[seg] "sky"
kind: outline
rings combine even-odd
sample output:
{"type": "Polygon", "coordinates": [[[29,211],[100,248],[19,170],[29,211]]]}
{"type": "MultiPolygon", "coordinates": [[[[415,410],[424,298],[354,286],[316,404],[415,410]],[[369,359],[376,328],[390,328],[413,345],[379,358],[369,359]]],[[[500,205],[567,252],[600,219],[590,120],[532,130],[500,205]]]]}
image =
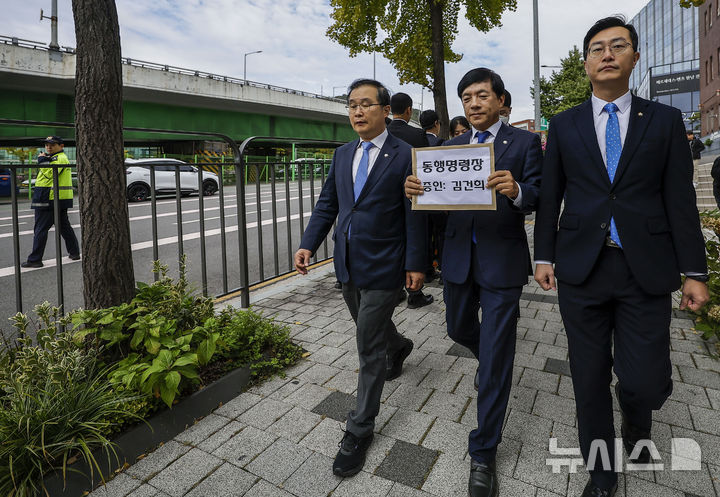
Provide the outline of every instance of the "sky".
{"type": "MultiPolygon", "coordinates": [[[[361,54],[351,59],[346,48],[326,38],[325,32],[331,23],[329,0],[116,0],[121,36],[122,55],[130,58],[242,78],[244,53],[259,50],[263,53],[247,55],[247,79],[253,81],[326,95],[340,95],[354,78],[373,76],[373,54],[361,54]]],[[[504,13],[501,25],[486,33],[479,32],[462,19],[454,49],[464,55],[460,62],[446,65],[446,82],[450,117],[463,113],[455,88],[462,75],[473,67],[485,66],[499,72],[512,96],[513,104],[512,121],[534,118],[534,108],[529,89],[533,79],[533,59],[532,0],[517,0],[517,11],[504,13]]],[[[622,14],[631,20],[648,0],[539,0],[540,64],[557,66],[574,45],[581,46],[585,32],[596,20],[609,15],[622,14]]],[[[50,42],[50,21],[40,19],[41,8],[49,16],[51,0],[3,0],[3,14],[0,18],[0,34],[45,43],[50,42]]],[[[377,55],[375,74],[392,92],[406,92],[412,97],[416,108],[433,108],[431,93],[415,84],[400,85],[395,71],[389,62],[377,55]]],[[[75,47],[74,27],[70,0],[58,0],[59,45],[75,47]]],[[[541,75],[549,76],[553,69],[541,68],[541,75]]]]}

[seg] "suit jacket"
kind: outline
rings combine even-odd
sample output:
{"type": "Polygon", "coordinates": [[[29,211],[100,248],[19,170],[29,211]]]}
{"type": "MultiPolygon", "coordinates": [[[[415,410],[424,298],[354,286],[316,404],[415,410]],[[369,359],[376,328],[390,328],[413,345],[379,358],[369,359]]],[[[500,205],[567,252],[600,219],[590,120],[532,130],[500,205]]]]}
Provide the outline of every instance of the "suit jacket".
{"type": "MultiPolygon", "coordinates": [[[[495,170],[509,170],[522,190],[522,204],[518,209],[507,196],[497,193],[497,211],[449,211],[443,251],[443,279],[459,284],[467,280],[471,265],[472,234],[474,229],[477,241],[474,277],[476,281],[489,288],[508,288],[526,285],[532,270],[526,232],[524,226],[525,214],[535,210],[538,198],[542,166],[542,152],[539,135],[503,124],[494,140],[495,170]]],[[[472,131],[444,142],[444,145],[461,145],[470,143],[472,131]]]]}
{"type": "Polygon", "coordinates": [[[431,133],[426,133],[426,137],[430,146],[441,146],[444,141],[443,139],[431,133]]]}
{"type": "Polygon", "coordinates": [[[634,277],[643,290],[651,294],[667,294],[680,286],[680,272],[707,272],[705,254],[692,179],[693,166],[680,110],[633,96],[628,130],[614,180],[611,184],[598,144],[589,100],[552,118],[547,144],[540,205],[537,214],[535,233],[535,259],[554,261],[556,278],[571,284],[581,284],[588,276],[595,264],[607,234],[610,218],[614,217],[627,262],[634,277]],[[560,216],[560,205],[564,198],[564,210],[560,216]]]}
{"type": "Polygon", "coordinates": [[[428,141],[424,130],[412,126],[400,119],[394,119],[387,125],[387,129],[390,134],[402,140],[416,148],[428,146],[428,141]]]}
{"type": "Polygon", "coordinates": [[[346,283],[351,279],[358,288],[373,289],[398,289],[405,283],[405,271],[424,271],[427,264],[425,219],[421,214],[412,211],[410,202],[404,197],[404,181],[411,173],[411,146],[389,134],[356,202],[354,198],[352,168],[353,158],[360,140],[355,140],[338,148],[335,152],[327,178],[299,247],[315,252],[327,235],[337,217],[336,229],[333,235],[335,272],[339,281],[346,283]]]}

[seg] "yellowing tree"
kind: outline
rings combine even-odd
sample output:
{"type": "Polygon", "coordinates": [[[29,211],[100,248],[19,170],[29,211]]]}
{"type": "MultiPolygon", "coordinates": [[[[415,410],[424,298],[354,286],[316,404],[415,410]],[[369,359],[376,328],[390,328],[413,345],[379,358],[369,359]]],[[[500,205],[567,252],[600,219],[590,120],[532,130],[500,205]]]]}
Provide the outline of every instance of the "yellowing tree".
{"type": "Polygon", "coordinates": [[[444,62],[458,62],[463,55],[452,50],[452,46],[457,36],[459,16],[462,10],[471,25],[483,33],[499,25],[503,11],[516,9],[516,0],[331,0],[333,23],[327,31],[328,37],[349,49],[351,57],[363,52],[379,52],[392,63],[402,84],[415,83],[432,90],[435,107],[441,122],[441,136],[447,138],[449,130],[444,67],[444,62]]]}

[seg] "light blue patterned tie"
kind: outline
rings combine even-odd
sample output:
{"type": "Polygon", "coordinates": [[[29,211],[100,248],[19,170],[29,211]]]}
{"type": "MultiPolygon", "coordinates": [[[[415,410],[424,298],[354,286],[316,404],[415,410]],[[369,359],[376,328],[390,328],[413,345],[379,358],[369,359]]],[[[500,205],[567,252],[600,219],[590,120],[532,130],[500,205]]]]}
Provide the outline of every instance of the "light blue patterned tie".
{"type": "Polygon", "coordinates": [[[357,200],[366,182],[368,176],[369,154],[369,149],[373,147],[373,142],[362,142],[363,153],[359,164],[354,183],[354,199],[357,200]]]}
{"type": "MultiPolygon", "coordinates": [[[[483,132],[478,131],[475,135],[476,136],[478,141],[476,142],[479,144],[484,143],[491,134],[488,130],[483,132]]],[[[472,234],[472,241],[475,245],[477,243],[477,239],[475,231],[473,225],[472,234]]]]}
{"type": "MultiPolygon", "coordinates": [[[[605,138],[606,138],[606,158],[608,175],[611,183],[613,182],[618,165],[622,149],[618,118],[616,113],[618,109],[617,105],[613,103],[607,103],[604,108],[608,115],[605,138]]],[[[613,242],[622,247],[619,235],[614,218],[610,219],[610,236],[613,242]]]]}

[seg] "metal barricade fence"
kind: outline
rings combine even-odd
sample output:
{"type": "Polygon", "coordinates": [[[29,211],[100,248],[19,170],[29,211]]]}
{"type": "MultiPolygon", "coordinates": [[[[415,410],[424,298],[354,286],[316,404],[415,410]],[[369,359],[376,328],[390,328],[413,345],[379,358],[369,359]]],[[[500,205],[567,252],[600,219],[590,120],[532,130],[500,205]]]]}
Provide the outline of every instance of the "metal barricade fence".
{"type": "MultiPolygon", "coordinates": [[[[253,286],[294,271],[293,256],[303,234],[306,219],[310,215],[326,178],[330,163],[329,159],[294,161],[246,161],[246,156],[252,145],[269,139],[276,143],[335,148],[341,143],[262,137],[247,138],[240,146],[230,138],[220,134],[141,128],[125,128],[124,132],[140,132],[171,136],[195,136],[224,141],[233,154],[232,161],[184,162],[158,158],[125,163],[126,172],[135,166],[147,170],[149,210],[146,202],[131,203],[128,210],[135,269],[146,269],[156,260],[170,261],[176,257],[179,264],[184,254],[188,256],[188,279],[206,295],[218,297],[240,296],[243,308],[249,306],[249,294],[253,286]],[[186,198],[195,188],[188,188],[189,178],[196,175],[195,184],[198,191],[197,209],[192,209],[195,198],[186,198]],[[142,235],[141,222],[150,219],[150,240],[136,241],[142,235]],[[204,183],[215,180],[217,191],[203,190],[204,183]],[[152,248],[152,259],[142,256],[143,251],[152,248]],[[174,218],[176,227],[164,222],[165,218],[174,218]],[[149,215],[134,216],[134,211],[148,211],[149,215]],[[174,195],[174,199],[164,200],[164,194],[174,195]],[[217,170],[219,174],[213,177],[209,170],[217,170]],[[235,242],[237,250],[229,249],[235,242]],[[209,215],[217,210],[218,216],[209,215]]],[[[11,169],[10,216],[0,215],[0,219],[11,218],[13,265],[0,264],[0,277],[14,275],[14,307],[10,303],[12,291],[0,289],[0,318],[25,310],[47,299],[64,308],[83,306],[81,287],[69,294],[64,283],[66,270],[82,275],[80,269],[64,268],[59,228],[54,233],[54,261],[46,266],[55,265],[56,283],[55,299],[26,285],[25,289],[32,297],[24,297],[23,284],[28,272],[20,267],[24,254],[21,245],[28,245],[29,231],[20,231],[21,208],[17,170],[28,166],[0,163],[0,168],[11,169]]],[[[0,125],[72,128],[72,124],[0,119],[0,125]]],[[[331,248],[327,239],[314,256],[315,263],[331,257],[331,248]]],[[[55,226],[59,226],[59,207],[56,199],[54,206],[55,226]]],[[[58,179],[57,166],[52,166],[56,192],[58,179]]],[[[137,176],[128,172],[125,179],[137,176]]],[[[9,250],[0,249],[0,253],[9,254],[9,250]]],[[[125,183],[126,195],[131,184],[125,183]]],[[[77,274],[71,278],[77,282],[77,274]]]]}

